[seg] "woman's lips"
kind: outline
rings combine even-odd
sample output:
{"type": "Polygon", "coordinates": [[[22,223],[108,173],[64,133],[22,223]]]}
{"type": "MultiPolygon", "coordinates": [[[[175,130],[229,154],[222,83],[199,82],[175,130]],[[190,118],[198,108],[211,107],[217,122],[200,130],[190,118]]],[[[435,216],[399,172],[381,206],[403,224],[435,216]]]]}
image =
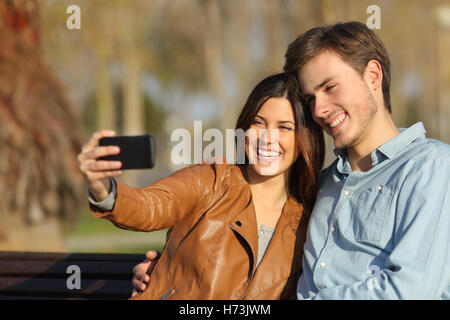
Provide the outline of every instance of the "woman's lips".
{"type": "Polygon", "coordinates": [[[263,163],[265,163],[270,164],[280,159],[281,153],[276,151],[264,149],[259,148],[257,151],[257,158],[258,162],[263,163]]]}

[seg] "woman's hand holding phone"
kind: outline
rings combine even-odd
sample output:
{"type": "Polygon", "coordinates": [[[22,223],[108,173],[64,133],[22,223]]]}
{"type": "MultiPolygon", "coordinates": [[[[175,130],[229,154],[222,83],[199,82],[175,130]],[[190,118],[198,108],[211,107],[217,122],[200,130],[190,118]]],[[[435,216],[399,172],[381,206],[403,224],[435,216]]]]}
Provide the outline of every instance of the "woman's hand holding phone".
{"type": "Polygon", "coordinates": [[[97,145],[100,139],[106,137],[114,137],[116,132],[109,130],[99,130],[101,131],[94,132],[86,144],[82,148],[81,153],[78,155],[79,167],[86,181],[90,193],[96,201],[102,201],[108,196],[111,190],[111,186],[110,177],[118,176],[122,174],[121,168],[122,164],[120,161],[112,161],[98,160],[98,158],[120,154],[120,148],[116,146],[106,146],[102,147],[97,145]]]}

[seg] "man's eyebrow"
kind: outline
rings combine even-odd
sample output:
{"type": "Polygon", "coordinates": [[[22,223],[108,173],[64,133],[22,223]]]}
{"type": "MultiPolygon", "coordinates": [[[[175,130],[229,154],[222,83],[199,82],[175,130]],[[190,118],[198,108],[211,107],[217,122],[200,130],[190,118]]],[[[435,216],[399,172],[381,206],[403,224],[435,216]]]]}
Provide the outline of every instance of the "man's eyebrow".
{"type": "MultiPolygon", "coordinates": [[[[314,88],[314,91],[316,91],[325,85],[330,81],[336,78],[336,76],[332,76],[325,78],[323,81],[314,88]]],[[[312,94],[305,93],[301,95],[304,97],[308,97],[312,95],[312,94]]]]}
{"type": "Polygon", "coordinates": [[[329,77],[328,77],[313,89],[316,90],[317,90],[324,86],[324,85],[335,78],[336,78],[335,76],[331,76],[329,77]]]}

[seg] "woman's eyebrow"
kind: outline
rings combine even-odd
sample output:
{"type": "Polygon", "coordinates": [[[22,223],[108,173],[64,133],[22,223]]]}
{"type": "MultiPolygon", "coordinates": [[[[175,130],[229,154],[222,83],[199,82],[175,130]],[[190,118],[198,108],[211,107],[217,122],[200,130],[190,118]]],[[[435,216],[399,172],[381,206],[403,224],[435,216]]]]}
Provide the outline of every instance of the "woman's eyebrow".
{"type": "MultiPolygon", "coordinates": [[[[293,121],[287,120],[281,120],[283,121],[278,121],[278,123],[290,123],[294,125],[295,127],[295,123],[293,121]]],[[[267,120],[263,117],[259,115],[256,115],[255,118],[259,118],[264,121],[267,122],[267,120]]]]}
{"type": "Polygon", "coordinates": [[[294,125],[295,127],[295,123],[293,121],[287,120],[283,120],[285,121],[278,121],[278,123],[290,123],[294,125]]]}

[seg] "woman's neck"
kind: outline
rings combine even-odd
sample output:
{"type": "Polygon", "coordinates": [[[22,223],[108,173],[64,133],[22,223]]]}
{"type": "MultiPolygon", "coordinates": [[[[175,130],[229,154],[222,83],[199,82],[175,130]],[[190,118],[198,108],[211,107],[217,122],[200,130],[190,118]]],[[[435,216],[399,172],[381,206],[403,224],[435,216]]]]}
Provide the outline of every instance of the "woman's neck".
{"type": "Polygon", "coordinates": [[[288,184],[287,177],[288,177],[287,173],[281,174],[273,177],[257,175],[252,170],[247,167],[247,178],[249,182],[251,188],[253,199],[260,204],[266,207],[282,207],[286,201],[288,196],[287,188],[288,184]]]}

